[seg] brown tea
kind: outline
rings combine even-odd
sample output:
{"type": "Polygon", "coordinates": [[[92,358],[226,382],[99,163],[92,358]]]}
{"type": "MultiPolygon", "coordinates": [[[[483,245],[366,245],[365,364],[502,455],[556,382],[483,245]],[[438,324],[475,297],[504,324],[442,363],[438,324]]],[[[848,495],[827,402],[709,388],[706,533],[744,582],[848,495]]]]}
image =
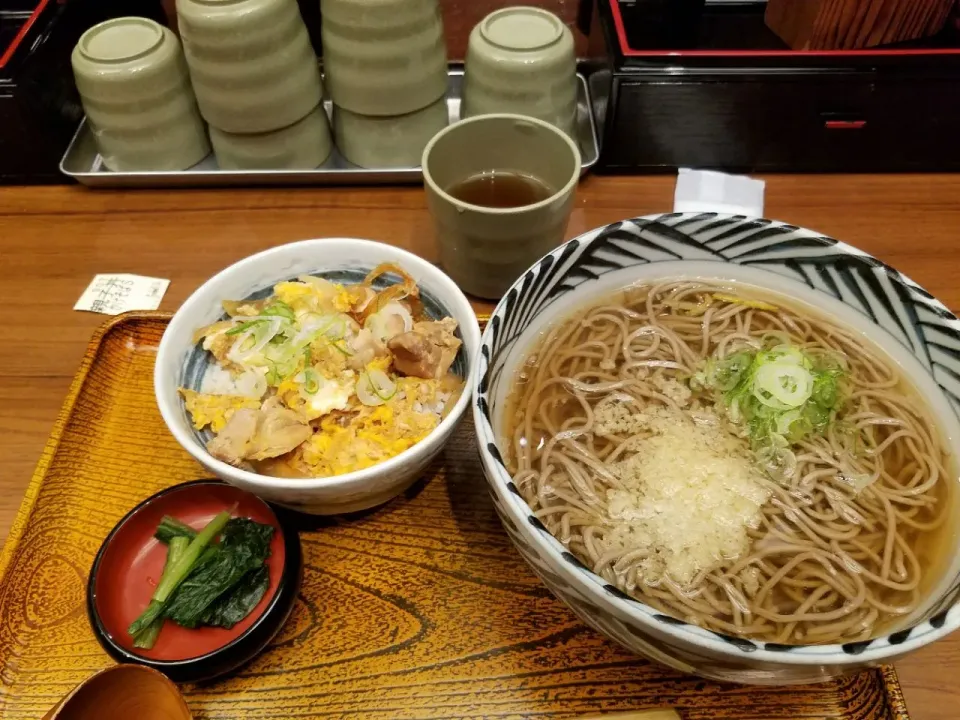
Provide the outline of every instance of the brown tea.
{"type": "Polygon", "coordinates": [[[535,204],[548,198],[556,192],[539,179],[529,175],[508,171],[488,171],[471,176],[450,186],[446,191],[455,198],[463,202],[479,206],[495,208],[512,208],[535,204]]]}

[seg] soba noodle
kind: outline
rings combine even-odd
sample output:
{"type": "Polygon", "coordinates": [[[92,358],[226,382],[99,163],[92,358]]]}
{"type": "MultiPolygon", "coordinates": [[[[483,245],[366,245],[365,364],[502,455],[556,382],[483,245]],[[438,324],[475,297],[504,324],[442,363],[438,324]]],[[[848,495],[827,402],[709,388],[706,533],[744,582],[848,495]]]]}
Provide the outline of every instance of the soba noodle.
{"type": "Polygon", "coordinates": [[[952,499],[946,453],[931,418],[892,363],[850,333],[810,314],[729,295],[740,290],[677,280],[652,287],[635,288],[553,328],[518,373],[511,407],[509,463],[518,489],[547,528],[604,579],[656,609],[716,631],[792,645],[864,640],[917,609],[930,582],[936,534],[946,519],[952,499]],[[744,348],[757,350],[770,337],[801,349],[845,358],[844,402],[824,431],[807,436],[785,451],[775,472],[758,472],[765,497],[746,550],[684,583],[667,574],[651,578],[645,568],[652,549],[643,545],[611,541],[619,522],[611,515],[609,497],[623,487],[615,469],[650,433],[642,431],[633,436],[597,432],[596,412],[606,403],[621,402],[636,408],[661,408],[699,422],[701,414],[717,413],[724,432],[737,437],[753,460],[749,442],[708,393],[695,389],[681,398],[665,389],[671,379],[686,389],[708,358],[723,359],[744,348]]]}

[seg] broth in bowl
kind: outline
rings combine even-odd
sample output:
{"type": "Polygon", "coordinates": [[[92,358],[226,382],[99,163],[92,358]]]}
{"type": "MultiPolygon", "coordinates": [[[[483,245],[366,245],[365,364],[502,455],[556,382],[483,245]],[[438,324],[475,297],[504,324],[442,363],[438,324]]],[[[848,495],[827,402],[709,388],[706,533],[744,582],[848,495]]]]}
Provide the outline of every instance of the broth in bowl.
{"type": "Polygon", "coordinates": [[[785,305],[781,298],[734,285],[685,280],[635,286],[551,327],[518,370],[507,416],[506,462],[515,483],[537,518],[592,570],[624,592],[665,613],[718,632],[791,645],[845,643],[871,638],[918,615],[932,587],[943,578],[957,522],[954,462],[925,403],[894,361],[866,338],[806,308],[785,305]]]}

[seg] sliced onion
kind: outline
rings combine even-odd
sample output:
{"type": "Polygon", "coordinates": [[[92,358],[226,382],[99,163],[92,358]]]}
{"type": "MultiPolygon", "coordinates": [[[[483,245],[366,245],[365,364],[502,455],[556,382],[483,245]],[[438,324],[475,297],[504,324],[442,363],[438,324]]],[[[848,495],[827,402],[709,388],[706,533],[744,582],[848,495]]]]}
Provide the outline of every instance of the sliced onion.
{"type": "Polygon", "coordinates": [[[261,398],[267,391],[268,385],[263,371],[255,369],[250,369],[241,374],[235,381],[236,390],[238,394],[246,397],[261,398]]]}
{"type": "Polygon", "coordinates": [[[810,362],[806,355],[797,347],[790,345],[778,345],[769,351],[775,356],[774,364],[783,364],[800,366],[806,368],[810,368],[810,362]]]}
{"type": "Polygon", "coordinates": [[[244,363],[259,354],[272,338],[276,336],[284,322],[282,317],[272,317],[267,321],[258,323],[240,335],[231,348],[227,356],[228,360],[240,364],[244,363]],[[247,341],[252,339],[253,344],[249,346],[247,341]]]}
{"type": "Polygon", "coordinates": [[[358,398],[365,406],[376,406],[381,405],[388,401],[396,394],[397,386],[385,373],[379,370],[373,369],[362,373],[356,387],[356,393],[358,398]]]}
{"type": "Polygon", "coordinates": [[[370,330],[377,339],[384,342],[395,336],[413,329],[413,319],[409,310],[402,304],[398,302],[389,302],[383,308],[367,317],[364,323],[364,327],[370,330]]]}
{"type": "Polygon", "coordinates": [[[322,332],[328,328],[333,321],[333,315],[324,315],[312,312],[308,312],[299,318],[298,324],[300,328],[291,341],[294,346],[299,347],[310,343],[322,332]]]}

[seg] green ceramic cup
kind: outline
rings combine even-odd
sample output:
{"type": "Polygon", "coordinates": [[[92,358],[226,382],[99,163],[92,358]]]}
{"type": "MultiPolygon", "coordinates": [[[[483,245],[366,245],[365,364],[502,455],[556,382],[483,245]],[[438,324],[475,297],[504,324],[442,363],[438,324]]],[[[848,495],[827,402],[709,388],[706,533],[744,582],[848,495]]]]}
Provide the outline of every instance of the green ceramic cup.
{"type": "Polygon", "coordinates": [[[420,163],[423,150],[432,137],[449,123],[449,115],[446,99],[443,97],[423,109],[399,116],[372,116],[360,115],[334,105],[333,112],[333,126],[337,148],[348,161],[362,168],[391,168],[416,166],[420,163]]]}
{"type": "Polygon", "coordinates": [[[577,147],[565,133],[547,122],[521,115],[494,114],[473,117],[450,126],[438,133],[424,149],[422,167],[429,210],[433,220],[443,268],[464,292],[483,298],[499,298],[521,274],[539,258],[563,242],[581,169],[581,159],[577,147]],[[486,207],[462,202],[448,193],[448,189],[473,176],[490,171],[513,172],[537,178],[554,191],[549,198],[534,204],[509,208],[486,207]]]}

